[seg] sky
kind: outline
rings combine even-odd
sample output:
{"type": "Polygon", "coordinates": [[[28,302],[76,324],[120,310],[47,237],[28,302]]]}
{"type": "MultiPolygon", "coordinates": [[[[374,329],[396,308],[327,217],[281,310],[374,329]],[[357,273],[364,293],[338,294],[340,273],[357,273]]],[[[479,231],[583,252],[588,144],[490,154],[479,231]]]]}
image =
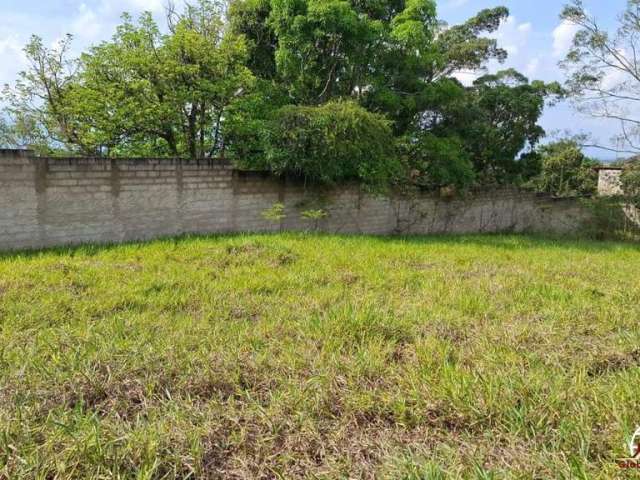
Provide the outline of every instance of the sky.
{"type": "MultiPolygon", "coordinates": [[[[50,45],[70,32],[74,37],[74,48],[77,53],[90,45],[111,37],[123,10],[135,15],[144,10],[152,11],[158,19],[162,21],[165,0],[0,0],[0,85],[13,82],[18,72],[26,66],[22,49],[31,34],[38,34],[50,45]]],[[[482,9],[502,5],[510,9],[510,16],[495,34],[500,46],[509,52],[509,59],[503,64],[491,63],[488,67],[490,71],[513,67],[532,79],[563,81],[563,73],[557,66],[569,47],[574,31],[573,27],[560,21],[559,16],[564,0],[438,0],[439,17],[451,24],[462,22],[482,9]]],[[[610,144],[609,140],[617,131],[617,124],[589,118],[575,112],[567,102],[546,109],[541,123],[551,138],[567,134],[588,133],[601,144],[610,144]]],[[[604,27],[615,29],[617,15],[623,10],[626,0],[584,0],[585,7],[604,27]]],[[[590,149],[589,154],[602,159],[614,159],[615,154],[590,149]]],[[[474,76],[462,73],[459,77],[463,82],[471,82],[474,76]]]]}

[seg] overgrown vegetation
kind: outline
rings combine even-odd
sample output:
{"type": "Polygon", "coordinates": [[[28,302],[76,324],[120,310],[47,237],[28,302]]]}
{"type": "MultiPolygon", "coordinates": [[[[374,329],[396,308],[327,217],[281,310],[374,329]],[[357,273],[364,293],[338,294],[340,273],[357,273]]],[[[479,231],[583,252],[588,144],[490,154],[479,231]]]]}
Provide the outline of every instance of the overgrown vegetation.
{"type": "Polygon", "coordinates": [[[589,196],[597,193],[598,174],[595,167],[599,164],[585,155],[575,141],[565,140],[541,146],[531,158],[540,163],[539,169],[540,173],[529,182],[538,191],[551,194],[558,197],[589,196]]]}
{"type": "Polygon", "coordinates": [[[4,255],[0,260],[0,477],[11,478],[302,478],[613,478],[618,472],[614,459],[627,454],[625,443],[638,422],[640,315],[640,250],[631,244],[551,240],[517,236],[482,236],[392,239],[298,235],[254,235],[157,241],[152,243],[4,255]]]}
{"type": "Polygon", "coordinates": [[[228,4],[215,0],[199,0],[183,9],[169,8],[166,26],[158,25],[148,13],[136,21],[125,14],[112,39],[89,49],[77,59],[69,58],[70,36],[51,49],[37,36],[24,49],[31,66],[1,95],[6,105],[0,130],[0,145],[32,147],[43,153],[62,155],[208,157],[226,155],[245,166],[269,170],[277,174],[295,174],[317,184],[356,180],[378,187],[410,184],[423,188],[520,183],[533,176],[526,159],[544,134],[538,122],[546,102],[562,94],[559,85],[529,80],[514,70],[483,76],[470,86],[464,86],[454,77],[458,71],[482,71],[490,60],[504,61],[507,54],[491,36],[510,13],[503,6],[484,10],[460,25],[446,26],[438,19],[435,0],[344,1],[340,0],[233,0],[228,4]]]}
{"type": "Polygon", "coordinates": [[[621,184],[625,198],[628,202],[637,208],[640,208],[640,159],[634,157],[634,159],[624,164],[622,173],[621,174],[621,184]]]}
{"type": "Polygon", "coordinates": [[[590,213],[588,222],[583,225],[580,233],[585,237],[597,240],[640,240],[640,224],[636,219],[634,222],[634,212],[630,210],[628,204],[624,199],[617,196],[606,196],[604,197],[594,197],[582,200],[583,207],[590,213]]]}
{"type": "Polygon", "coordinates": [[[277,111],[269,125],[268,131],[263,133],[265,147],[259,157],[239,160],[240,164],[254,168],[267,169],[277,174],[286,174],[307,178],[310,182],[328,184],[354,180],[373,187],[384,188],[402,173],[393,146],[394,141],[390,124],[382,115],[371,113],[353,102],[330,102],[319,106],[285,106],[277,111]]]}

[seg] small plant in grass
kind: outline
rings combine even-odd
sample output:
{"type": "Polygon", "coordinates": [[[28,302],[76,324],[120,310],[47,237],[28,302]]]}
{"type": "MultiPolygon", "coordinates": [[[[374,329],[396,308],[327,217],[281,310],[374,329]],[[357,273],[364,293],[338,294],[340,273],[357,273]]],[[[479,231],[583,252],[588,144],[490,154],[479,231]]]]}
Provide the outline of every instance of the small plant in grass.
{"type": "Polygon", "coordinates": [[[301,217],[306,220],[313,222],[313,228],[316,232],[318,230],[320,221],[328,216],[328,212],[323,209],[309,209],[301,212],[301,217]]]}
{"type": "Polygon", "coordinates": [[[285,205],[281,203],[274,203],[270,208],[263,211],[261,215],[265,219],[274,222],[279,222],[286,218],[285,205]]]}

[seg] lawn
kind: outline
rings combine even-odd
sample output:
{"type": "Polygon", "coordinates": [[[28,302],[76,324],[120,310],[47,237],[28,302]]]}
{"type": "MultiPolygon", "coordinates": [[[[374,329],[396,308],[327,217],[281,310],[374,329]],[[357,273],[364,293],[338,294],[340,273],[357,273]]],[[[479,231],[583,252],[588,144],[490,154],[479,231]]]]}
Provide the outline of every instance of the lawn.
{"type": "Polygon", "coordinates": [[[0,256],[0,478],[78,479],[243,478],[629,478],[633,473],[619,471],[615,458],[629,455],[624,445],[640,422],[640,246],[629,244],[547,239],[524,236],[481,236],[410,238],[343,237],[288,234],[184,238],[108,247],[87,247],[0,256]]]}

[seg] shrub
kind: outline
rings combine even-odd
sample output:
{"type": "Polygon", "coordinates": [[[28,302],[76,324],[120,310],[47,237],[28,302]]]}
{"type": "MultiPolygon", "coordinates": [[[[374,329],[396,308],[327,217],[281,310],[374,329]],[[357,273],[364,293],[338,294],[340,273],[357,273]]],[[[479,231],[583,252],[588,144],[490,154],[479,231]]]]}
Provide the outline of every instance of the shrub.
{"type": "Polygon", "coordinates": [[[619,199],[612,197],[591,197],[593,198],[583,199],[583,204],[590,214],[587,221],[583,224],[581,233],[588,238],[599,240],[618,240],[633,239],[637,237],[638,229],[628,218],[623,207],[620,203],[619,199]]]}
{"type": "Polygon", "coordinates": [[[636,208],[640,208],[640,159],[635,159],[628,162],[624,165],[621,177],[621,183],[623,192],[625,197],[629,203],[633,204],[636,208]]]}
{"type": "Polygon", "coordinates": [[[279,203],[274,203],[271,207],[267,209],[262,212],[262,217],[267,220],[274,222],[279,222],[286,218],[285,208],[285,204],[279,203]]]}
{"type": "Polygon", "coordinates": [[[411,183],[420,187],[430,189],[435,189],[452,186],[458,188],[464,188],[473,183],[475,176],[473,165],[465,151],[461,142],[455,137],[440,138],[430,133],[421,133],[417,137],[403,142],[402,147],[403,157],[411,177],[411,183]]]}
{"type": "Polygon", "coordinates": [[[388,185],[400,169],[400,163],[395,153],[394,142],[390,125],[384,116],[371,113],[351,101],[332,102],[319,106],[286,106],[276,111],[267,135],[262,167],[281,175],[286,174],[298,176],[315,183],[330,184],[352,180],[359,181],[369,186],[382,187],[388,185]]]}
{"type": "Polygon", "coordinates": [[[575,141],[564,140],[540,147],[541,167],[541,173],[531,181],[537,191],[560,197],[591,195],[595,194],[597,190],[597,173],[593,168],[598,164],[584,155],[575,141]]]}

